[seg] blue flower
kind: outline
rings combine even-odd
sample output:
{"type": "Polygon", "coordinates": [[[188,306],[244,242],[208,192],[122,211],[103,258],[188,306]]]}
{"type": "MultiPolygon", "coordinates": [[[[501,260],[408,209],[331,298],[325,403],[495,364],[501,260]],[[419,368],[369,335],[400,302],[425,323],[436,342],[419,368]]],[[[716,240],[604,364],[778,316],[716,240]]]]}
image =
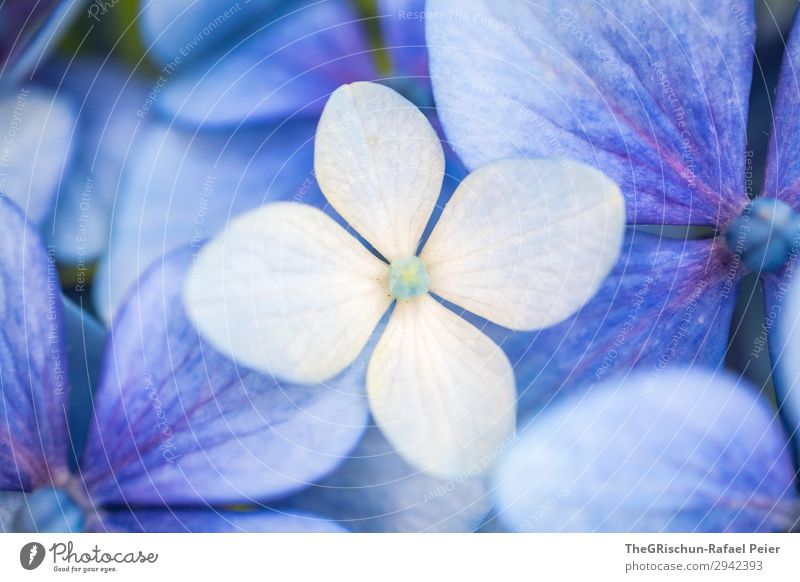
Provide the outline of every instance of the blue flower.
{"type": "Polygon", "coordinates": [[[797,148],[798,93],[793,71],[800,56],[800,33],[794,31],[784,60],[763,196],[751,202],[746,177],[751,159],[746,152],[746,124],[753,63],[754,11],[750,0],[720,4],[708,1],[670,3],[578,2],[574,3],[468,0],[455,7],[441,0],[428,2],[427,30],[436,105],[448,138],[469,169],[510,156],[574,158],[599,168],[617,182],[625,195],[630,225],[706,226],[711,236],[697,240],[667,238],[630,227],[621,260],[599,295],[571,320],[534,337],[514,339],[505,346],[520,359],[517,371],[525,407],[533,412],[552,399],[565,384],[588,386],[638,365],[662,369],[675,364],[703,364],[714,369],[722,364],[738,286],[746,271],[760,272],[767,298],[766,332],[776,319],[798,250],[797,187],[800,169],[794,153],[797,148]]]}
{"type": "Polygon", "coordinates": [[[192,256],[187,251],[167,257],[144,276],[142,291],[131,296],[109,333],[93,403],[94,410],[77,470],[70,470],[69,461],[75,426],[68,424],[70,387],[61,300],[55,268],[46,248],[12,203],[4,199],[0,208],[0,328],[0,379],[3,397],[0,401],[0,485],[4,505],[16,504],[17,510],[3,526],[24,529],[65,531],[96,530],[198,531],[259,530],[338,530],[340,526],[304,514],[273,509],[247,513],[227,511],[224,506],[282,499],[333,471],[360,438],[366,424],[367,410],[357,370],[324,386],[298,387],[242,370],[202,343],[181,309],[180,282],[192,256]]]}
{"type": "Polygon", "coordinates": [[[608,381],[585,395],[574,394],[553,405],[523,432],[516,444],[501,461],[494,476],[496,511],[501,521],[512,531],[565,532],[773,532],[790,530],[800,519],[800,502],[790,444],[773,409],[752,386],[727,373],[690,369],[673,368],[657,376],[642,370],[621,379],[608,381]]]}
{"type": "MultiPolygon", "coordinates": [[[[149,126],[143,127],[132,146],[119,188],[109,249],[97,269],[95,302],[98,312],[108,322],[139,273],[163,253],[187,244],[198,245],[218,232],[230,219],[268,201],[293,200],[327,208],[314,176],[312,143],[319,116],[327,97],[340,85],[358,81],[380,81],[395,88],[433,116],[423,21],[406,15],[423,10],[423,0],[381,0],[375,17],[365,19],[352,2],[342,0],[238,3],[227,0],[201,2],[151,2],[143,7],[142,25],[144,45],[156,62],[159,72],[140,109],[149,126]]],[[[449,191],[464,174],[459,162],[448,156],[449,191]]]]}

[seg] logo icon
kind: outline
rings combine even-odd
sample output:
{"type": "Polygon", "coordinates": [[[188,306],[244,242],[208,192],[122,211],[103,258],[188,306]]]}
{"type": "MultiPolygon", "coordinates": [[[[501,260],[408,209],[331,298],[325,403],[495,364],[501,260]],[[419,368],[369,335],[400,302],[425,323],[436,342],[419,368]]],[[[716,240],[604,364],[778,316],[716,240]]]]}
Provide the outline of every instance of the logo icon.
{"type": "Polygon", "coordinates": [[[27,570],[33,570],[41,565],[45,557],[45,549],[43,545],[37,542],[29,542],[23,546],[20,552],[20,562],[23,568],[27,570]]]}

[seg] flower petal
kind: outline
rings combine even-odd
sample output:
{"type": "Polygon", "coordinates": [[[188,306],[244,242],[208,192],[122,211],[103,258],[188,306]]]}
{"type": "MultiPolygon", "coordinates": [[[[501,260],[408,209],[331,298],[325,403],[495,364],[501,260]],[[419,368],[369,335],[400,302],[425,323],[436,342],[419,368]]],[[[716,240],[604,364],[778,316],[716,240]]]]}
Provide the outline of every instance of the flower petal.
{"type": "Polygon", "coordinates": [[[423,114],[410,102],[388,87],[373,83],[354,83],[338,89],[327,102],[320,121],[315,142],[315,172],[321,189],[331,204],[353,228],[389,260],[414,255],[440,193],[444,174],[444,153],[437,134],[423,114]]]}
{"type": "Polygon", "coordinates": [[[63,33],[67,30],[79,12],[83,10],[85,4],[80,0],[38,0],[34,2],[0,2],[0,74],[0,85],[4,88],[21,80],[24,75],[35,69],[56,46],[63,33]]]}
{"type": "Polygon", "coordinates": [[[409,302],[398,302],[370,360],[367,376],[367,387],[372,411],[380,428],[401,455],[413,465],[433,475],[452,478],[462,474],[480,472],[494,460],[495,450],[513,435],[515,416],[515,397],[513,372],[507,358],[500,348],[480,331],[426,294],[409,302]]]}
{"type": "Polygon", "coordinates": [[[499,463],[495,479],[499,515],[511,528],[518,531],[639,532],[787,531],[796,517],[798,498],[794,483],[794,471],[783,432],[774,411],[750,387],[725,373],[694,370],[667,370],[653,381],[647,372],[605,384],[584,396],[577,396],[556,405],[523,432],[518,445],[499,463]]]}
{"type": "Polygon", "coordinates": [[[61,175],[69,156],[75,120],[73,112],[64,101],[43,88],[20,88],[15,94],[6,94],[0,98],[0,108],[5,114],[0,126],[3,144],[0,154],[0,191],[8,196],[23,209],[31,222],[40,225],[51,212],[61,175]]]}
{"type": "Polygon", "coordinates": [[[773,370],[773,379],[782,417],[787,428],[790,432],[798,459],[800,459],[800,279],[792,280],[793,269],[780,275],[764,276],[765,308],[765,321],[760,346],[767,339],[773,370]]]}
{"type": "Polygon", "coordinates": [[[619,185],[626,197],[628,220],[642,224],[720,224],[736,214],[747,201],[744,179],[748,98],[750,91],[755,27],[752,1],[722,8],[715,1],[629,3],[621,0],[563,2],[548,0],[542,2],[465,0],[456,7],[446,0],[433,0],[425,6],[434,16],[426,21],[436,106],[449,139],[470,170],[496,160],[517,157],[573,158],[599,168],[619,185]]]}
{"type": "Polygon", "coordinates": [[[624,202],[617,186],[597,170],[582,164],[566,161],[503,160],[484,167],[470,174],[458,188],[443,212],[421,254],[431,278],[431,291],[454,303],[494,322],[515,329],[540,329],[563,321],[593,297],[617,261],[625,232],[624,202]]]}
{"type": "Polygon", "coordinates": [[[182,308],[181,288],[192,262],[192,252],[185,250],[169,256],[148,271],[116,319],[106,351],[106,362],[95,399],[95,417],[82,463],[83,478],[94,503],[168,504],[237,503],[277,498],[301,488],[333,470],[358,441],[366,425],[368,409],[363,387],[364,366],[358,366],[325,385],[297,386],[242,369],[203,343],[182,308]]]}
{"type": "MultiPolygon", "coordinates": [[[[149,56],[165,66],[177,60],[176,64],[209,58],[209,54],[231,45],[229,38],[243,30],[253,30],[262,24],[279,3],[279,0],[260,0],[256,2],[243,2],[235,0],[173,0],[167,3],[153,0],[141,6],[141,33],[149,56]]],[[[103,14],[96,14],[99,19],[103,14]]]]}
{"type": "Polygon", "coordinates": [[[341,533],[345,531],[336,524],[316,516],[309,515],[281,513],[274,511],[228,511],[209,509],[202,510],[192,509],[171,510],[165,509],[135,509],[131,511],[111,511],[103,517],[103,524],[96,527],[99,532],[172,533],[243,533],[341,533]]]}
{"type": "Polygon", "coordinates": [[[626,373],[635,367],[656,371],[677,365],[705,365],[715,369],[723,364],[741,273],[722,241],[717,239],[687,240],[664,238],[638,231],[630,231],[627,236],[619,262],[596,296],[575,315],[557,326],[536,333],[511,333],[506,329],[486,326],[486,333],[502,346],[514,366],[519,394],[520,418],[532,417],[561,392],[590,387],[595,384],[626,373]]]}
{"type": "Polygon", "coordinates": [[[467,473],[451,480],[438,479],[408,465],[394,450],[377,428],[369,428],[359,445],[333,474],[287,500],[287,504],[300,510],[310,510],[334,519],[348,529],[357,532],[387,532],[391,533],[442,532],[464,533],[474,531],[491,508],[485,480],[467,473]]]}
{"type": "Polygon", "coordinates": [[[66,423],[69,394],[67,357],[61,325],[63,317],[59,283],[55,266],[38,236],[15,206],[7,199],[0,197],[0,311],[0,490],[27,490],[45,483],[67,469],[68,441],[66,423]]]}
{"type": "Polygon", "coordinates": [[[351,364],[362,351],[376,326],[390,305],[387,283],[388,267],[322,211],[308,205],[292,203],[272,203],[237,219],[221,234],[202,249],[184,292],[188,314],[203,334],[215,347],[244,365],[294,382],[318,382],[331,378],[351,364]]]}
{"type": "Polygon", "coordinates": [[[772,117],[772,123],[765,169],[763,194],[781,199],[798,211],[800,207],[800,161],[796,155],[800,142],[797,128],[800,123],[800,34],[800,19],[795,18],[783,56],[776,92],[776,100],[772,117]]]}
{"type": "Polygon", "coordinates": [[[187,132],[172,126],[151,124],[141,129],[127,159],[116,203],[108,253],[100,263],[94,282],[94,299],[97,311],[109,322],[130,288],[151,262],[168,252],[187,245],[197,246],[223,228],[232,217],[257,207],[268,200],[294,199],[322,206],[325,202],[316,185],[313,174],[313,123],[286,123],[270,130],[263,128],[231,132],[187,132]]]}
{"type": "Polygon", "coordinates": [[[24,493],[16,491],[0,491],[0,533],[11,533],[13,528],[11,528],[14,517],[18,510],[23,506],[25,499],[24,493]]]}
{"type": "Polygon", "coordinates": [[[132,143],[142,121],[136,113],[147,93],[142,81],[128,71],[112,62],[94,59],[74,60],[70,63],[58,62],[47,70],[47,84],[56,91],[59,98],[69,102],[77,113],[76,130],[72,137],[73,154],[69,167],[59,185],[58,197],[51,237],[60,263],[84,266],[97,258],[107,245],[112,211],[119,189],[121,171],[131,153],[132,143]]]}
{"type": "Polygon", "coordinates": [[[285,15],[274,14],[253,36],[237,35],[235,40],[240,42],[229,51],[200,61],[191,69],[170,79],[158,99],[159,106],[184,121],[194,124],[214,125],[261,121],[278,121],[295,114],[317,117],[322,110],[326,98],[341,84],[357,80],[373,80],[379,76],[367,34],[367,27],[347,1],[307,2],[304,8],[297,3],[288,7],[285,15]]]}

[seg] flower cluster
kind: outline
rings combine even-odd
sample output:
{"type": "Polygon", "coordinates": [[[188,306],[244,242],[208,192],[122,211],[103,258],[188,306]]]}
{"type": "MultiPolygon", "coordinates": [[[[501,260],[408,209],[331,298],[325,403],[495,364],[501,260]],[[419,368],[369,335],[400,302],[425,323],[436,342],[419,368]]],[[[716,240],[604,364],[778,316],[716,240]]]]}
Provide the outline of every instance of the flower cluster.
{"type": "Polygon", "coordinates": [[[792,31],[785,47],[756,34],[756,3],[590,1],[384,0],[138,2],[136,12],[116,4],[53,0],[0,9],[0,531],[286,532],[561,531],[791,531],[799,525],[800,283],[792,282],[800,246],[800,84],[800,31],[792,31]],[[774,108],[761,107],[752,73],[756,49],[780,66],[774,108]],[[747,138],[766,131],[768,144],[747,138]]]}

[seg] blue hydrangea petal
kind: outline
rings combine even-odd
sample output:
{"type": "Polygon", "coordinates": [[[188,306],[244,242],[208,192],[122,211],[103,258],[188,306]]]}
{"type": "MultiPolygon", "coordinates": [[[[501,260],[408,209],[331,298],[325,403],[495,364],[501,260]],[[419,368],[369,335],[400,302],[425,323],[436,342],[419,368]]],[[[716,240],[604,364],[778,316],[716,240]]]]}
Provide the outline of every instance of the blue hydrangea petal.
{"type": "Polygon", "coordinates": [[[631,3],[620,0],[563,2],[549,0],[544,2],[469,0],[453,5],[445,0],[428,1],[427,29],[434,94],[446,134],[470,170],[499,159],[515,157],[575,158],[597,167],[616,181],[626,195],[629,221],[643,224],[717,224],[726,222],[747,202],[744,185],[745,134],[751,77],[754,30],[753,6],[750,2],[723,7],[712,1],[631,3]]]}
{"type": "Polygon", "coordinates": [[[191,61],[212,58],[215,53],[230,46],[230,38],[245,31],[256,30],[279,4],[279,0],[262,0],[243,2],[239,0],[172,0],[168,2],[152,0],[141,6],[140,25],[142,39],[149,56],[161,65],[173,64],[183,66],[191,61]]]}
{"type": "Polygon", "coordinates": [[[313,141],[315,122],[294,122],[275,127],[216,133],[210,132],[193,133],[162,125],[143,127],[134,143],[124,169],[120,190],[116,203],[108,252],[101,260],[95,280],[94,299],[98,313],[109,322],[130,287],[150,263],[169,251],[187,245],[196,246],[212,236],[234,216],[257,207],[270,200],[294,200],[317,205],[325,204],[313,174],[313,141]]]}
{"type": "Polygon", "coordinates": [[[69,395],[67,354],[62,329],[63,314],[58,276],[53,262],[39,237],[27,222],[18,208],[6,198],[0,197],[0,490],[27,490],[49,482],[51,478],[67,470],[68,444],[66,422],[69,395]]]}
{"type": "Polygon", "coordinates": [[[732,314],[742,273],[731,259],[723,241],[718,239],[688,240],[665,238],[639,231],[629,231],[618,263],[595,297],[574,316],[557,326],[536,333],[518,333],[489,325],[484,330],[504,348],[514,367],[519,393],[519,415],[522,420],[535,422],[536,413],[561,392],[588,388],[613,376],[624,374],[635,367],[662,369],[666,367],[703,364],[716,369],[724,360],[732,314]]]}
{"type": "Polygon", "coordinates": [[[147,533],[282,533],[342,533],[346,531],[336,524],[314,515],[262,510],[256,511],[232,511],[208,509],[177,509],[173,510],[165,509],[136,509],[129,511],[112,511],[103,516],[103,524],[97,527],[97,531],[147,533]]]}
{"type": "Polygon", "coordinates": [[[778,197],[796,210],[800,210],[800,160],[797,155],[800,139],[797,128],[800,123],[800,34],[800,18],[796,17],[785,49],[776,91],[776,99],[773,115],[773,125],[770,137],[765,170],[763,194],[767,196],[778,197]]]}
{"type": "Polygon", "coordinates": [[[114,201],[118,192],[121,170],[131,150],[133,140],[142,120],[136,113],[144,101],[147,90],[142,80],[120,65],[95,58],[67,62],[55,61],[38,80],[50,87],[77,112],[76,130],[72,137],[73,156],[58,189],[58,197],[53,224],[48,226],[48,233],[56,249],[59,262],[74,265],[87,265],[94,261],[106,247],[114,201]]]}
{"type": "Polygon", "coordinates": [[[765,322],[754,348],[763,350],[767,343],[773,367],[772,377],[785,425],[791,435],[796,454],[796,458],[800,459],[800,280],[792,278],[792,272],[786,270],[782,273],[763,276],[765,303],[765,322]]]}
{"type": "Polygon", "coordinates": [[[368,429],[359,445],[333,474],[286,501],[287,506],[327,516],[352,531],[361,532],[470,532],[478,527],[491,506],[486,483],[473,475],[464,474],[450,480],[436,479],[411,467],[399,457],[377,428],[368,429]]]}
{"type": "Polygon", "coordinates": [[[327,98],[338,86],[357,80],[374,80],[378,78],[375,59],[367,37],[367,28],[347,1],[327,1],[312,4],[275,20],[228,52],[219,56],[211,63],[203,62],[190,71],[176,75],[167,83],[158,99],[161,108],[187,122],[208,125],[256,121],[276,121],[294,114],[319,115],[327,98]]]}
{"type": "Polygon", "coordinates": [[[85,3],[81,0],[36,0],[36,2],[3,2],[0,6],[0,87],[7,87],[20,80],[23,76],[41,63],[46,55],[55,48],[62,34],[70,25],[79,12],[83,10],[85,3]]]}
{"type": "Polygon", "coordinates": [[[194,254],[188,248],[166,257],[146,272],[115,320],[106,352],[105,364],[95,398],[95,417],[81,467],[90,494],[95,503],[166,504],[215,503],[243,503],[285,496],[314,482],[334,469],[358,441],[366,426],[368,407],[364,387],[364,370],[355,365],[326,385],[291,385],[245,370],[212,350],[200,337],[184,313],[181,290],[194,254]]]}
{"type": "Polygon", "coordinates": [[[75,117],[74,110],[64,100],[47,90],[37,87],[22,87],[13,92],[0,95],[0,142],[0,191],[8,196],[25,211],[30,221],[41,226],[53,210],[56,194],[63,170],[68,162],[72,145],[75,117]]]}
{"type": "Polygon", "coordinates": [[[514,531],[643,532],[767,532],[788,530],[798,515],[798,497],[787,442],[774,410],[751,387],[724,372],[707,372],[697,368],[684,370],[673,369],[656,375],[648,369],[558,403],[520,435],[519,443],[502,460],[494,477],[498,509],[501,519],[514,531]]]}

